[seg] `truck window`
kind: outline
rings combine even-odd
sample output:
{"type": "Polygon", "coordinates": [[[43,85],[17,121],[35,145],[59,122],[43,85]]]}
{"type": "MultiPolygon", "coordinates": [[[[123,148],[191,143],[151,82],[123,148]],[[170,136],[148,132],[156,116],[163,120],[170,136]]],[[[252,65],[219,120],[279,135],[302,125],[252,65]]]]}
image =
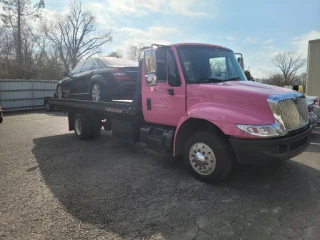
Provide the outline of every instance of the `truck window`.
{"type": "Polygon", "coordinates": [[[166,82],[167,78],[167,72],[166,57],[167,59],[166,52],[167,52],[166,49],[158,49],[156,52],[157,70],[157,81],[162,82],[166,82]]]}
{"type": "Polygon", "coordinates": [[[172,50],[169,50],[168,53],[168,82],[170,86],[177,87],[181,85],[181,81],[180,76],[177,65],[176,60],[174,54],[172,50]]]}
{"type": "Polygon", "coordinates": [[[239,64],[234,54],[231,50],[220,48],[213,47],[209,46],[196,46],[179,46],[178,51],[181,64],[185,77],[187,83],[190,84],[206,83],[212,81],[212,82],[223,81],[233,79],[241,81],[245,81],[246,79],[242,69],[239,64]]]}
{"type": "Polygon", "coordinates": [[[210,64],[210,69],[211,77],[218,77],[222,74],[227,72],[226,62],[226,58],[224,57],[218,57],[214,58],[210,58],[209,60],[210,64]]]}

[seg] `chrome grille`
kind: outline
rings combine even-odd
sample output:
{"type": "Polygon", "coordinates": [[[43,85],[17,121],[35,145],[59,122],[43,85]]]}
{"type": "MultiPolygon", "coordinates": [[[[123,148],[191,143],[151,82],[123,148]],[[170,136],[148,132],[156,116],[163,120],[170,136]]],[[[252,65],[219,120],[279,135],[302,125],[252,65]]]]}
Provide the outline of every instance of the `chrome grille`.
{"type": "Polygon", "coordinates": [[[277,122],[282,126],[283,130],[288,131],[300,128],[308,124],[309,120],[308,113],[308,109],[305,97],[301,94],[297,95],[297,93],[291,96],[287,93],[286,95],[287,99],[282,98],[276,95],[268,97],[268,100],[270,107],[277,122]]]}

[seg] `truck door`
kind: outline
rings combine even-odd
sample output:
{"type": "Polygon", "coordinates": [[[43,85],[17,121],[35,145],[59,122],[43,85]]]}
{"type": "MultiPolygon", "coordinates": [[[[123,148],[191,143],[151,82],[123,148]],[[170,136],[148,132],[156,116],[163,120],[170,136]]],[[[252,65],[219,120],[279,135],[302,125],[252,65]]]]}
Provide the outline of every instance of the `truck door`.
{"type": "Polygon", "coordinates": [[[163,48],[156,51],[157,72],[156,74],[157,78],[156,85],[152,86],[148,86],[145,81],[142,85],[142,104],[144,117],[147,122],[155,123],[173,126],[176,126],[185,113],[186,96],[185,83],[182,81],[177,62],[177,52],[172,49],[163,48]]]}

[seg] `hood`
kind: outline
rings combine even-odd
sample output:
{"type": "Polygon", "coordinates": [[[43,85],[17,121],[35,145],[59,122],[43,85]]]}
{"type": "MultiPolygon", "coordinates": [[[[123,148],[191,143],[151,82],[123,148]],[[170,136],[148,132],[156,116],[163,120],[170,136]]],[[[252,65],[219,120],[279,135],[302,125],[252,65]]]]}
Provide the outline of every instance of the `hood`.
{"type": "Polygon", "coordinates": [[[248,81],[229,81],[227,82],[218,83],[198,84],[191,84],[187,85],[187,93],[188,97],[194,97],[201,98],[222,100],[230,102],[234,102],[252,106],[260,108],[270,109],[269,105],[267,101],[268,96],[272,95],[279,94],[286,92],[293,92],[293,90],[278,87],[270,85],[264,84],[248,81]]]}

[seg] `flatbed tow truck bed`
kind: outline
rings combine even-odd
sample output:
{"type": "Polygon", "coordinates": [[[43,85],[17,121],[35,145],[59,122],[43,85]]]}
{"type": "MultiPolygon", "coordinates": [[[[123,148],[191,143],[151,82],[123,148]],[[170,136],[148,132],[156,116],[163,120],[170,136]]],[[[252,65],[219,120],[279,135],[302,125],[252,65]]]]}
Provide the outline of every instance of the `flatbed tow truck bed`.
{"type": "Polygon", "coordinates": [[[118,100],[95,102],[90,100],[64,99],[52,98],[48,101],[60,110],[68,113],[69,131],[74,130],[77,137],[82,140],[90,138],[95,138],[99,136],[101,127],[106,131],[112,130],[114,136],[135,141],[137,141],[141,138],[139,136],[140,126],[145,124],[141,109],[140,107],[134,107],[137,101],[133,100],[118,100]]]}
{"type": "Polygon", "coordinates": [[[132,100],[115,100],[107,102],[95,102],[87,100],[67,99],[50,98],[49,103],[55,106],[64,111],[71,111],[75,109],[77,109],[85,111],[97,111],[101,113],[114,113],[130,115],[136,115],[137,112],[135,108],[132,107],[132,100]]]}

